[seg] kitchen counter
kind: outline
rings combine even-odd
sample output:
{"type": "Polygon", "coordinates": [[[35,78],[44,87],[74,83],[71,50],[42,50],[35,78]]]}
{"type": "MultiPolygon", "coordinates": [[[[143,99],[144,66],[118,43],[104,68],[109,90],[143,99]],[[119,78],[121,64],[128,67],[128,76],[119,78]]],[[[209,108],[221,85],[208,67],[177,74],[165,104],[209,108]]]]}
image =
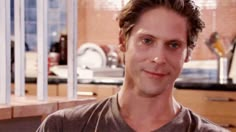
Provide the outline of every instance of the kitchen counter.
{"type": "MultiPolygon", "coordinates": [[[[205,79],[199,80],[201,79],[177,79],[175,86],[178,89],[184,89],[203,90],[210,90],[229,91],[236,91],[236,84],[230,83],[224,84],[220,84],[215,81],[205,79]]],[[[123,83],[123,78],[119,78],[103,77],[97,77],[93,79],[78,79],[78,83],[81,84],[88,84],[105,85],[114,85],[121,86],[123,83]]],[[[56,76],[49,76],[48,79],[48,84],[62,84],[67,83],[67,79],[63,78],[60,78],[56,76]]],[[[37,81],[36,77],[26,77],[26,83],[36,83],[37,81]]],[[[13,82],[14,82],[13,78],[12,81],[13,82]]]]}
{"type": "Polygon", "coordinates": [[[185,89],[200,90],[211,90],[226,91],[236,91],[236,84],[229,83],[227,84],[220,84],[216,82],[210,82],[206,83],[202,82],[188,82],[182,81],[178,81],[175,83],[175,87],[178,89],[185,89]]]}
{"type": "Polygon", "coordinates": [[[0,120],[9,119],[26,117],[41,116],[47,115],[58,110],[75,106],[96,101],[96,98],[92,97],[81,97],[74,99],[68,99],[65,97],[49,97],[47,101],[39,101],[36,96],[26,96],[20,97],[13,95],[11,95],[11,103],[8,105],[0,105],[0,120]]]}
{"type": "Polygon", "coordinates": [[[74,99],[70,99],[70,100],[65,97],[49,97],[47,101],[39,101],[36,96],[31,96],[27,95],[27,96],[20,97],[13,95],[11,97],[11,103],[8,105],[0,105],[0,131],[28,131],[36,131],[42,120],[48,115],[56,111],[61,109],[73,107],[87,103],[90,103],[96,101],[96,98],[92,97],[81,97],[74,99]]]}

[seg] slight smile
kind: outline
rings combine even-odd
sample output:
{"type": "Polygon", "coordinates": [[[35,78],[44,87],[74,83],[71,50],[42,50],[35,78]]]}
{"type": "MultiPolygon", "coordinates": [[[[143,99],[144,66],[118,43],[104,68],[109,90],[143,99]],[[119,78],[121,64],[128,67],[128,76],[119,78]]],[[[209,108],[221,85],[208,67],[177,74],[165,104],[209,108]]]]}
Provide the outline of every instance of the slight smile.
{"type": "Polygon", "coordinates": [[[145,70],[142,70],[150,76],[154,78],[161,78],[167,76],[165,75],[169,75],[167,73],[163,73],[153,72],[145,70]]]}

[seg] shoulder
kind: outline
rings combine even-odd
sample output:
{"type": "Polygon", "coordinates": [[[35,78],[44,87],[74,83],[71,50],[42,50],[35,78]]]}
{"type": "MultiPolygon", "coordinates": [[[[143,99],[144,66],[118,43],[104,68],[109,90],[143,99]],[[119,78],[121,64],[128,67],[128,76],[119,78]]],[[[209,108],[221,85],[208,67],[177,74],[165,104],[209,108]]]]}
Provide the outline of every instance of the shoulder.
{"type": "Polygon", "coordinates": [[[62,110],[58,111],[46,117],[44,121],[42,122],[40,126],[37,130],[37,132],[53,131],[57,131],[59,132],[60,130],[61,125],[62,127],[62,120],[64,116],[64,112],[65,111],[62,110]]]}
{"type": "Polygon", "coordinates": [[[191,122],[191,126],[195,127],[193,128],[199,131],[210,132],[229,132],[229,131],[216,124],[205,118],[204,118],[190,110],[185,108],[186,110],[186,112],[191,122]]]}
{"type": "Polygon", "coordinates": [[[58,131],[56,130],[61,131],[66,128],[70,127],[72,128],[75,126],[82,126],[86,125],[86,123],[91,117],[92,116],[96,116],[97,114],[98,113],[105,108],[107,108],[110,104],[112,97],[110,97],[100,101],[87,104],[80,105],[73,108],[65,109],[60,110],[53,113],[48,116],[42,123],[38,129],[38,131],[46,131],[44,130],[51,131],[49,130],[58,131]]]}

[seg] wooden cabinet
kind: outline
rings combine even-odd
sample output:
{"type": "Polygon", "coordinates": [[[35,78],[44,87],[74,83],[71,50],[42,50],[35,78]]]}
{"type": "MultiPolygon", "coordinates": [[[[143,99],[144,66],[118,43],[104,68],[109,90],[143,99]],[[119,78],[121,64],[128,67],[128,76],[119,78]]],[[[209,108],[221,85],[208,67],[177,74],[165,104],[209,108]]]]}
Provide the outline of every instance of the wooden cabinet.
{"type": "MultiPolygon", "coordinates": [[[[118,93],[119,87],[120,86],[112,85],[100,85],[84,84],[81,84],[77,85],[77,92],[78,90],[77,94],[78,96],[82,96],[86,95],[86,93],[91,95],[89,96],[93,96],[95,97],[99,100],[103,99],[109,96],[116,94],[117,91],[118,93]]],[[[66,96],[67,94],[67,84],[59,84],[58,87],[58,95],[61,96],[66,96]]]]}
{"type": "MultiPolygon", "coordinates": [[[[78,91],[77,94],[79,96],[90,96],[95,97],[99,100],[103,99],[109,96],[113,95],[118,92],[119,88],[119,86],[115,85],[104,85],[86,84],[78,84],[77,87],[78,87],[77,90],[78,91]]],[[[48,95],[51,96],[67,96],[67,84],[49,84],[48,87],[48,95]]],[[[35,96],[37,95],[37,85],[35,84],[27,84],[26,83],[25,88],[26,95],[30,95],[35,96]]],[[[12,84],[12,91],[14,94],[14,84],[12,84]]]]}
{"type": "MultiPolygon", "coordinates": [[[[36,96],[37,94],[37,84],[31,83],[33,84],[28,84],[30,83],[26,84],[25,85],[25,89],[26,95],[31,95],[36,96]]],[[[51,96],[58,96],[58,85],[54,84],[49,84],[48,87],[48,95],[51,96]]],[[[14,94],[14,84],[11,84],[12,91],[14,94]]]]}
{"type": "Polygon", "coordinates": [[[177,101],[181,103],[184,106],[189,108],[196,113],[218,124],[227,128],[234,132],[236,132],[236,92],[230,91],[215,91],[197,90],[175,89],[174,91],[174,95],[177,101]]]}

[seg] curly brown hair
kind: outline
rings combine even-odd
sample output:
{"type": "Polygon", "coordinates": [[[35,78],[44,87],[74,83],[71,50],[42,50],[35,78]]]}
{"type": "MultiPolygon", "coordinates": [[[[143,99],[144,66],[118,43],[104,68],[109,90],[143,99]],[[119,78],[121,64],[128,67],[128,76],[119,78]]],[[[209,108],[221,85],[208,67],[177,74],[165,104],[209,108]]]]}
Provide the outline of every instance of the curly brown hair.
{"type": "Polygon", "coordinates": [[[193,49],[194,48],[196,44],[195,43],[198,37],[199,31],[200,33],[205,26],[204,22],[202,21],[200,17],[200,13],[199,9],[192,0],[130,0],[126,5],[121,11],[117,19],[119,23],[120,30],[124,33],[125,37],[125,38],[129,38],[131,32],[137,21],[143,12],[158,7],[165,7],[172,10],[176,12],[182,16],[187,18],[188,27],[187,36],[187,46],[193,49]]]}

